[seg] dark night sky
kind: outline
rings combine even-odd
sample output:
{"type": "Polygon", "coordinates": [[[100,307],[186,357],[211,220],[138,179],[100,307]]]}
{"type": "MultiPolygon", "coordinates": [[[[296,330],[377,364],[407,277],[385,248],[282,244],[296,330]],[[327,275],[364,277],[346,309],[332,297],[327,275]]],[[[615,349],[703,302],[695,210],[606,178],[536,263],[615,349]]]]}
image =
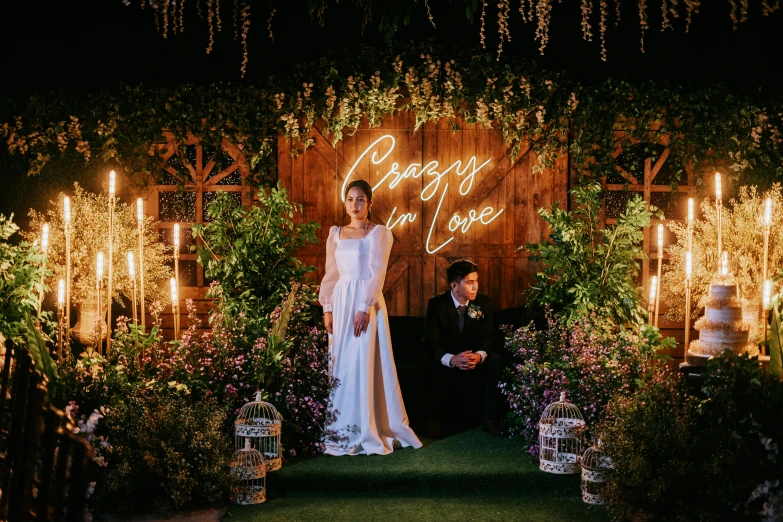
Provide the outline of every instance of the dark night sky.
{"type": "MultiPolygon", "coordinates": [[[[231,0],[221,0],[225,29],[217,38],[213,53],[206,56],[207,26],[197,16],[192,4],[186,3],[185,33],[163,38],[156,30],[151,9],[140,9],[138,0],[126,7],[121,0],[28,0],[2,2],[0,9],[0,38],[3,61],[0,95],[23,95],[35,91],[111,88],[119,82],[161,84],[239,80],[240,46],[232,37],[231,0]]],[[[742,90],[763,86],[765,90],[779,91],[783,53],[779,36],[783,21],[783,12],[764,19],[755,1],[750,21],[733,32],[728,0],[705,1],[688,34],[684,30],[684,19],[676,20],[676,29],[660,32],[660,2],[648,1],[649,23],[643,55],[639,48],[640,33],[636,1],[624,0],[620,29],[615,28],[612,12],[608,37],[609,62],[601,62],[599,54],[597,4],[594,12],[593,43],[581,40],[579,4],[571,0],[554,5],[549,45],[543,57],[538,54],[538,43],[533,41],[534,24],[523,24],[515,1],[511,13],[512,42],[505,47],[506,53],[535,59],[545,68],[564,71],[573,79],[596,82],[606,78],[651,79],[705,83],[723,82],[742,90]]],[[[267,2],[253,2],[248,80],[286,71],[291,64],[310,60],[329,50],[342,51],[360,43],[384,45],[374,24],[361,33],[360,13],[346,0],[328,8],[325,27],[311,21],[303,2],[289,0],[280,4],[273,22],[275,41],[269,39],[266,32],[267,2]]],[[[462,0],[429,0],[438,29],[432,29],[427,20],[423,2],[418,2],[412,25],[398,32],[397,42],[433,38],[438,45],[472,47],[478,46],[478,19],[471,24],[465,17],[462,0]]],[[[494,53],[497,43],[495,2],[488,2],[488,52],[494,53]]]]}

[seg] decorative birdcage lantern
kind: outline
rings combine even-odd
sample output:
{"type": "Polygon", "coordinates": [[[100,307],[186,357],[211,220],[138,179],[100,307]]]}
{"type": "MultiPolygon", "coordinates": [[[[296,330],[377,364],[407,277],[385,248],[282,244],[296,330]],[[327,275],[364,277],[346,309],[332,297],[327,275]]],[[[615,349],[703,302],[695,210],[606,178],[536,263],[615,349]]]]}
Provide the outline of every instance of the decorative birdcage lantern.
{"type": "Polygon", "coordinates": [[[601,495],[605,486],[607,476],[613,469],[612,463],[610,458],[602,449],[600,439],[596,445],[592,446],[585,451],[581,459],[581,481],[582,497],[584,502],[589,504],[600,505],[605,504],[601,495]]]}
{"type": "Polygon", "coordinates": [[[257,390],[254,401],[249,402],[242,407],[235,422],[235,449],[243,447],[245,439],[249,439],[252,448],[262,453],[267,464],[267,471],[275,471],[281,468],[281,458],[282,450],[280,442],[281,436],[281,416],[273,405],[261,400],[261,392],[257,390]]]}
{"type": "Polygon", "coordinates": [[[231,461],[230,470],[233,481],[231,492],[231,499],[235,504],[246,505],[260,504],[266,501],[266,480],[267,464],[262,453],[251,446],[251,440],[248,436],[244,443],[244,448],[236,450],[231,461]]]}
{"type": "Polygon", "coordinates": [[[582,438],[585,422],[579,409],[573,404],[567,401],[565,392],[561,392],[560,400],[547,406],[539,423],[539,448],[540,469],[547,472],[557,474],[574,474],[580,471],[578,458],[582,450],[582,438]]]}

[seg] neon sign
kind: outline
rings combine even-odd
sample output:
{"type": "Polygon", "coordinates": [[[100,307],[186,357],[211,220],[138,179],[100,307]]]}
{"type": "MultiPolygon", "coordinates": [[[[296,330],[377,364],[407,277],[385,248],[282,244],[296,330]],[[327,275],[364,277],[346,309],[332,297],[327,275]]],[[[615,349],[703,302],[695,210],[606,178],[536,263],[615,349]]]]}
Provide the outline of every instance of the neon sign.
{"type": "MultiPolygon", "coordinates": [[[[448,228],[452,235],[449,239],[437,246],[431,246],[432,234],[449,186],[448,175],[453,174],[461,178],[459,185],[459,192],[464,198],[473,190],[478,172],[490,163],[491,158],[479,164],[475,155],[465,162],[458,159],[442,171],[439,161],[433,160],[425,164],[413,163],[402,169],[397,162],[392,162],[390,169],[373,188],[373,193],[386,184],[388,189],[395,189],[403,180],[423,178],[427,181],[419,194],[422,201],[429,201],[440,193],[436,210],[429,227],[425,248],[428,253],[434,254],[453,241],[457,232],[465,234],[475,222],[486,226],[503,213],[504,209],[495,210],[492,206],[487,206],[480,210],[470,209],[465,217],[455,212],[448,222],[448,228]]],[[[384,135],[373,142],[360,154],[346,175],[340,194],[343,201],[345,201],[345,189],[360,162],[369,155],[371,163],[378,166],[391,155],[395,147],[395,138],[390,135],[384,135]],[[388,144],[388,150],[384,153],[380,153],[384,144],[388,144]]],[[[386,224],[389,229],[415,221],[417,214],[410,212],[401,213],[397,216],[397,207],[393,207],[386,224]]]]}

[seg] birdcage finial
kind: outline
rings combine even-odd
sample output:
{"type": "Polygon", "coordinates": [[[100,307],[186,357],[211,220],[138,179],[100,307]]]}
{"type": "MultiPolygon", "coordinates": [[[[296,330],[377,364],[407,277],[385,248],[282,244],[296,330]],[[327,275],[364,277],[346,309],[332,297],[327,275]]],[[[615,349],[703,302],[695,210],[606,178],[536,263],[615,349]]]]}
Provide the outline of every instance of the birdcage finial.
{"type": "Polygon", "coordinates": [[[262,398],[262,392],[259,390],[257,390],[255,396],[255,401],[257,402],[261,402],[262,398]]]}
{"type": "Polygon", "coordinates": [[[566,402],[566,393],[565,391],[561,391],[560,396],[560,402],[566,402]]]}
{"type": "Polygon", "coordinates": [[[251,448],[251,439],[248,437],[246,437],[245,440],[245,450],[250,450],[251,448]]]}

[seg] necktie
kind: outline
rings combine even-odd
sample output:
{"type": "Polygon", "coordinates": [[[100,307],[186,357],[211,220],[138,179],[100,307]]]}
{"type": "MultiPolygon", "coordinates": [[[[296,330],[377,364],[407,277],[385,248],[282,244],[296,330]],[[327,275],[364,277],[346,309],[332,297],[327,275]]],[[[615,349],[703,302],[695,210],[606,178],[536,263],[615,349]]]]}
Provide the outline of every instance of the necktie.
{"type": "Polygon", "coordinates": [[[465,305],[460,305],[458,308],[458,324],[460,333],[462,333],[464,327],[466,310],[467,306],[465,305]]]}

